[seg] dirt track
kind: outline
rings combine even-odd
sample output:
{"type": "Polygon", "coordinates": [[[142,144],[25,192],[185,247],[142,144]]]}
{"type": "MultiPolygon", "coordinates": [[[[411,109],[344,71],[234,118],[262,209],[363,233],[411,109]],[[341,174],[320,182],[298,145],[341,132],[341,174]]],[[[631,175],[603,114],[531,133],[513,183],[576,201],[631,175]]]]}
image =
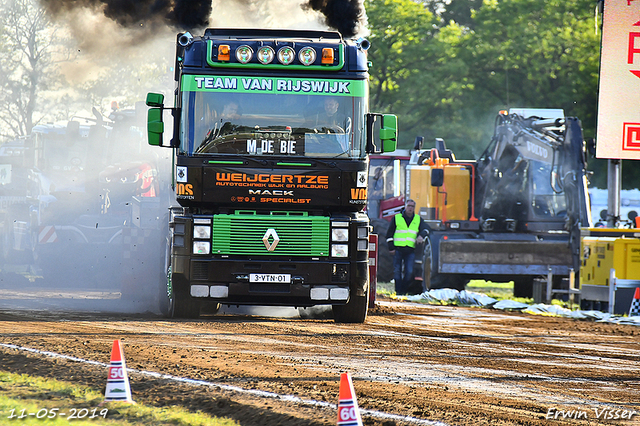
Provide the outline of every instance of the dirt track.
{"type": "MultiPolygon", "coordinates": [[[[191,321],[166,320],[151,316],[101,315],[0,310],[1,343],[107,363],[114,338],[123,341],[128,368],[205,381],[214,385],[184,383],[129,371],[134,400],[155,405],[178,405],[236,419],[243,425],[336,425],[336,410],[327,405],[337,403],[340,372],[351,372],[359,403],[366,425],[434,424],[438,421],[448,425],[640,424],[640,414],[629,416],[630,411],[640,412],[640,327],[498,312],[485,309],[431,306],[380,300],[365,325],[335,325],[331,319],[300,319],[226,315],[191,321]],[[226,385],[298,397],[292,402],[279,398],[229,390],[226,385]]],[[[106,384],[106,368],[1,346],[0,355],[1,369],[81,382],[99,389],[106,384]]]]}

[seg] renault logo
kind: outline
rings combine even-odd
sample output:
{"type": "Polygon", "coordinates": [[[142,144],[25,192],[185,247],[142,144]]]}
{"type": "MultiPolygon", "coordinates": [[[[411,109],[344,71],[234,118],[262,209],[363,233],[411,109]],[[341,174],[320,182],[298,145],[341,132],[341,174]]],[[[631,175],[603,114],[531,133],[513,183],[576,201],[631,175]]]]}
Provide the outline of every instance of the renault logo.
{"type": "Polygon", "coordinates": [[[262,239],[263,242],[267,250],[271,252],[275,250],[276,247],[280,240],[280,239],[274,228],[269,228],[265,233],[262,239]],[[271,243],[269,240],[271,237],[273,240],[271,243]]]}

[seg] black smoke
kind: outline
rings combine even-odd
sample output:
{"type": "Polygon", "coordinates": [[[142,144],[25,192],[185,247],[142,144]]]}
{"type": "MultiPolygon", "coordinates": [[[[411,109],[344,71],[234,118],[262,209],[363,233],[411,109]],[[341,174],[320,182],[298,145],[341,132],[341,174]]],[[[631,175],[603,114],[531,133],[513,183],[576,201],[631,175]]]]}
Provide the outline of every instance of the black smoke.
{"type": "Polygon", "coordinates": [[[361,0],[309,0],[307,4],[302,8],[310,8],[321,13],[325,16],[325,21],[328,26],[337,30],[346,38],[350,38],[357,34],[360,27],[365,16],[365,11],[361,0]]]}
{"type": "Polygon", "coordinates": [[[55,16],[79,8],[102,9],[105,16],[126,28],[132,28],[142,26],[152,27],[158,25],[167,25],[181,29],[203,28],[208,26],[212,8],[211,0],[42,0],[42,4],[55,16]]]}
{"type": "MultiPolygon", "coordinates": [[[[46,7],[53,16],[59,16],[67,12],[83,8],[94,10],[101,10],[105,16],[114,21],[124,28],[154,28],[161,25],[166,25],[182,30],[192,30],[209,26],[209,21],[213,8],[212,0],[42,0],[42,4],[46,7]]],[[[352,38],[365,25],[366,15],[362,0],[305,0],[301,0],[301,9],[306,10],[313,10],[321,13],[324,17],[327,26],[337,30],[346,38],[352,38]]],[[[241,8],[253,2],[245,0],[240,0],[236,2],[226,2],[226,4],[241,8]]]]}

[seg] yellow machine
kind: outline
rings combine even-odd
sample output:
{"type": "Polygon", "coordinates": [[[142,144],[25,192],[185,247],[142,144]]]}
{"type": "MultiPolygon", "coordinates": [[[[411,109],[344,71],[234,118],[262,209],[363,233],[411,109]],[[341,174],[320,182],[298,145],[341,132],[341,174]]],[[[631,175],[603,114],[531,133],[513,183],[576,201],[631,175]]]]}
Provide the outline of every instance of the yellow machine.
{"type": "Polygon", "coordinates": [[[470,220],[470,197],[472,193],[470,189],[471,173],[468,167],[457,163],[452,165],[447,158],[437,158],[432,162],[428,162],[423,165],[409,165],[408,182],[409,192],[416,203],[416,209],[425,219],[446,221],[451,220],[470,220]],[[432,172],[433,168],[443,170],[443,182],[441,186],[432,186],[432,172]],[[411,191],[411,188],[421,188],[424,190],[411,191]],[[447,189],[456,189],[451,192],[447,189]]]}
{"type": "MultiPolygon", "coordinates": [[[[598,302],[610,303],[610,286],[611,272],[613,268],[616,279],[625,280],[640,280],[640,229],[584,228],[582,232],[582,251],[580,274],[580,280],[581,298],[583,303],[598,302]]],[[[616,313],[624,313],[628,311],[635,288],[621,288],[616,291],[616,313]]]]}
{"type": "Polygon", "coordinates": [[[496,119],[494,137],[478,160],[457,160],[442,139],[436,139],[434,148],[422,149],[418,142],[407,167],[407,193],[416,203],[416,212],[424,218],[429,228],[422,252],[416,256],[416,279],[422,278],[424,288],[453,288],[462,290],[470,279],[481,279],[499,282],[514,281],[514,294],[519,297],[532,297],[534,280],[545,277],[551,282],[553,290],[565,290],[562,284],[574,276],[580,265],[580,228],[591,226],[586,177],[586,167],[581,125],[578,119],[564,116],[562,111],[535,110],[533,114],[499,113],[496,119]]]}

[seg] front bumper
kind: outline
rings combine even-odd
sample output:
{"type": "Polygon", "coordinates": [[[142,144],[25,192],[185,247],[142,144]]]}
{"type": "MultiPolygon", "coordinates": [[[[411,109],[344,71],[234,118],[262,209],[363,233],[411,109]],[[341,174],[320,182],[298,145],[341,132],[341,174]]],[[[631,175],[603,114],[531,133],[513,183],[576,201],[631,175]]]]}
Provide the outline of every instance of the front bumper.
{"type": "Polygon", "coordinates": [[[200,300],[207,300],[227,304],[267,305],[276,306],[296,306],[300,307],[324,304],[346,304],[352,295],[364,296],[368,282],[368,261],[350,262],[346,261],[336,262],[325,260],[300,261],[210,259],[196,259],[185,256],[174,256],[172,260],[172,283],[174,291],[182,296],[200,300]],[[290,282],[250,282],[249,276],[253,273],[261,274],[288,274],[291,278],[290,282]]]}

